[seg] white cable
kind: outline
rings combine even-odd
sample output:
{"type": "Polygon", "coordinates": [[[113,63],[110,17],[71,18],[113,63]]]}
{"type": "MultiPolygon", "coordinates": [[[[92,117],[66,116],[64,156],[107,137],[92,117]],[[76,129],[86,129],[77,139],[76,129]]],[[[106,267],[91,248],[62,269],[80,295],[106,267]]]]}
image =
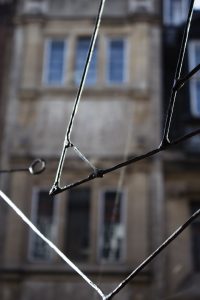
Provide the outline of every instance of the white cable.
{"type": "Polygon", "coordinates": [[[57,246],[43,235],[37,228],[24,214],[5,194],[0,190],[0,196],[16,213],[38,236],[47,244],[49,245],[49,247],[53,249],[53,251],[57,253],[61,258],[64,261],[77,273],[102,297],[102,299],[105,299],[105,295],[103,293],[100,289],[100,288],[95,285],[79,268],[68,258],[65,255],[57,246]]]}

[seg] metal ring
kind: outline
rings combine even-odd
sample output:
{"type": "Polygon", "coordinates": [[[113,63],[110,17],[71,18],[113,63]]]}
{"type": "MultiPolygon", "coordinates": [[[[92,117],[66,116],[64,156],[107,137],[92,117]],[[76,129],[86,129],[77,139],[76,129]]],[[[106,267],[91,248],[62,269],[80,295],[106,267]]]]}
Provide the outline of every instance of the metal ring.
{"type": "Polygon", "coordinates": [[[31,164],[28,169],[30,173],[30,174],[35,175],[42,173],[45,169],[46,165],[46,163],[44,159],[35,159],[31,164]]]}

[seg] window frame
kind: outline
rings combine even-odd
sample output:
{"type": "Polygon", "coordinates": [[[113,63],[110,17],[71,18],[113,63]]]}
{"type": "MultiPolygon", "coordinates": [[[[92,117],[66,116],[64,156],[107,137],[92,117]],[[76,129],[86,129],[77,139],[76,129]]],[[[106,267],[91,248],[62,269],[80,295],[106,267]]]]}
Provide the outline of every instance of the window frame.
{"type": "Polygon", "coordinates": [[[128,69],[129,61],[129,47],[128,38],[125,36],[119,35],[121,36],[107,36],[106,39],[106,57],[105,55],[106,77],[105,75],[106,84],[110,86],[114,86],[116,87],[117,85],[122,86],[128,83],[129,77],[129,67],[128,69]],[[109,75],[109,70],[110,52],[110,45],[111,41],[118,40],[120,39],[123,41],[124,47],[123,60],[124,64],[123,75],[123,80],[120,82],[115,82],[110,80],[109,75]]]}
{"type": "Polygon", "coordinates": [[[109,188],[109,187],[101,190],[99,194],[99,204],[98,223],[98,227],[97,248],[97,257],[98,261],[102,264],[112,264],[114,265],[118,263],[124,263],[125,261],[127,250],[127,240],[126,236],[127,224],[127,219],[126,215],[127,207],[127,194],[125,190],[123,189],[118,190],[117,188],[109,188]],[[123,225],[124,231],[123,244],[122,242],[121,252],[120,256],[118,260],[110,260],[110,261],[103,258],[102,259],[101,252],[103,241],[103,235],[104,227],[103,220],[104,210],[104,206],[105,196],[106,192],[121,192],[122,196],[121,201],[121,224],[123,225]]]}
{"type": "Polygon", "coordinates": [[[164,2],[163,8],[164,22],[166,25],[176,26],[180,25],[186,20],[188,8],[189,8],[189,4],[188,0],[181,0],[182,2],[182,8],[181,15],[179,19],[180,20],[172,20],[170,16],[171,5],[173,0],[166,0],[162,1],[164,2]]]}
{"type": "MultiPolygon", "coordinates": [[[[198,80],[200,84],[200,74],[198,75],[199,72],[197,72],[190,80],[189,84],[189,88],[190,106],[190,110],[192,115],[197,118],[200,118],[200,109],[198,112],[197,106],[198,108],[198,103],[197,94],[195,86],[196,86],[196,82],[198,82],[198,80]]],[[[200,39],[192,39],[194,40],[190,40],[188,47],[188,64],[189,70],[190,70],[196,66],[197,64],[195,60],[195,49],[196,45],[199,45],[200,48],[200,39]]],[[[199,100],[200,102],[200,99],[199,100]]]]}
{"type": "MultiPolygon", "coordinates": [[[[27,254],[28,261],[36,263],[42,263],[47,264],[51,262],[52,262],[54,255],[52,251],[51,251],[48,259],[43,259],[35,258],[32,254],[32,249],[34,244],[34,240],[36,236],[35,232],[34,232],[30,229],[29,228],[28,239],[28,256],[27,254]]],[[[30,218],[32,223],[36,224],[37,212],[39,197],[39,193],[41,192],[45,192],[49,193],[49,189],[47,188],[38,187],[34,187],[32,191],[31,205],[30,210],[31,208],[30,214],[30,218]]],[[[56,229],[52,232],[53,237],[59,236],[58,235],[58,201],[57,196],[54,196],[53,213],[53,220],[51,226],[56,229]]]]}
{"type": "Polygon", "coordinates": [[[68,42],[66,38],[60,37],[51,37],[46,38],[44,43],[43,62],[43,69],[42,80],[42,84],[47,87],[61,87],[65,85],[67,80],[67,66],[68,46],[68,42]],[[63,41],[64,43],[64,48],[63,53],[64,51],[63,58],[63,69],[61,82],[57,83],[50,83],[48,80],[49,69],[50,57],[50,52],[51,46],[53,41],[63,41]]]}

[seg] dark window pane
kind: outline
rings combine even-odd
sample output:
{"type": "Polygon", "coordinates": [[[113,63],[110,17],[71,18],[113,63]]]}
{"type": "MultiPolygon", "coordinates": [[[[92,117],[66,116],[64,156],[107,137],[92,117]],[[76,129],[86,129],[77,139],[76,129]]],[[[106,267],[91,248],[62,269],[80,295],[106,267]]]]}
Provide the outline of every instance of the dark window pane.
{"type": "MultiPolygon", "coordinates": [[[[51,239],[52,237],[53,218],[54,202],[54,198],[49,196],[49,195],[48,191],[40,191],[38,194],[38,198],[33,200],[37,201],[36,205],[35,216],[35,224],[38,229],[48,238],[51,239]]],[[[32,258],[42,260],[49,260],[50,258],[50,249],[48,245],[40,238],[34,234],[32,235],[31,254],[32,258]]]]}
{"type": "Polygon", "coordinates": [[[108,261],[115,261],[119,260],[121,256],[122,246],[123,235],[122,214],[122,208],[121,210],[122,202],[122,193],[120,192],[118,193],[114,191],[108,191],[104,193],[103,206],[103,222],[102,226],[103,232],[102,231],[103,236],[103,240],[101,252],[101,259],[108,261]]]}
{"type": "Polygon", "coordinates": [[[124,54],[124,40],[122,39],[117,39],[115,40],[111,40],[109,43],[109,52],[108,71],[109,81],[113,83],[120,83],[124,81],[125,63],[124,60],[125,59],[124,54]]]}
{"type": "Polygon", "coordinates": [[[196,95],[197,99],[196,102],[197,100],[196,106],[198,107],[196,107],[198,115],[200,115],[200,80],[197,80],[196,83],[196,95]]]}
{"type": "MultiPolygon", "coordinates": [[[[200,63],[200,44],[196,44],[195,51],[195,66],[194,67],[198,64],[200,63]]],[[[199,75],[199,72],[198,73],[199,75]]]]}
{"type": "Polygon", "coordinates": [[[90,218],[90,188],[83,188],[81,189],[75,189],[70,191],[69,194],[67,212],[67,231],[66,248],[66,252],[69,257],[75,260],[83,261],[87,260],[89,256],[90,244],[89,232],[90,218]]]}
{"type": "Polygon", "coordinates": [[[54,40],[56,41],[51,41],[49,47],[49,54],[48,69],[47,80],[49,84],[61,84],[63,79],[64,73],[63,75],[64,67],[64,56],[65,42],[62,40],[54,40]]]}

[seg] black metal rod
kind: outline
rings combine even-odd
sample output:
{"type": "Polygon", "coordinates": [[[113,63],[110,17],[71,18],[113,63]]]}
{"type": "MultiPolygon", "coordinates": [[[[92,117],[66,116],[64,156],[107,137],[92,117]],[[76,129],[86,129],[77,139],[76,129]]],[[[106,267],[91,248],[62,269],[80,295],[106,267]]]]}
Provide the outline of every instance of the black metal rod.
{"type": "Polygon", "coordinates": [[[16,168],[6,169],[0,170],[0,174],[6,173],[21,172],[28,172],[32,175],[37,175],[41,173],[45,170],[46,166],[45,160],[43,159],[38,158],[33,161],[32,162],[29,166],[30,167],[22,168],[16,168]]]}
{"type": "Polygon", "coordinates": [[[59,187],[55,190],[50,190],[50,195],[53,195],[58,194],[64,191],[80,185],[84,183],[88,182],[97,178],[102,178],[104,175],[114,171],[121,168],[137,162],[142,160],[153,156],[158,153],[163,151],[171,147],[187,140],[199,134],[200,134],[200,129],[198,129],[194,131],[181,137],[173,141],[168,144],[164,144],[157,148],[148,152],[145,154],[139,156],[133,157],[123,162],[106,169],[98,169],[87,177],[83,179],[67,185],[63,187],[59,187]]]}
{"type": "Polygon", "coordinates": [[[163,244],[162,244],[149,256],[133,271],[130,275],[117,286],[115,290],[114,290],[109,294],[105,297],[105,300],[111,299],[131,280],[149,264],[156,256],[160,253],[174,240],[194,221],[200,214],[200,209],[199,209],[182,225],[167,239],[165,240],[163,244]]]}
{"type": "Polygon", "coordinates": [[[188,74],[183,77],[180,78],[177,82],[175,88],[177,91],[181,89],[187,81],[193,77],[200,69],[200,64],[198,64],[195,68],[191,70],[188,74]]]}
{"type": "Polygon", "coordinates": [[[98,34],[100,26],[104,8],[106,0],[101,0],[93,32],[91,39],[89,48],[81,79],[81,80],[73,107],[69,122],[66,131],[65,137],[61,154],[56,174],[55,179],[50,191],[50,194],[54,194],[58,192],[61,189],[59,185],[65,159],[66,153],[67,153],[67,149],[72,146],[71,138],[71,134],[75,118],[81,98],[85,83],[85,82],[89,68],[90,63],[93,53],[98,34]]]}
{"type": "Polygon", "coordinates": [[[168,137],[174,108],[177,92],[177,83],[180,78],[186,49],[191,22],[193,13],[194,3],[195,0],[191,0],[190,6],[189,10],[186,24],[183,36],[179,55],[176,69],[174,79],[173,87],[172,87],[170,99],[167,112],[166,118],[163,135],[162,140],[162,145],[167,144],[170,142],[168,137]]]}

